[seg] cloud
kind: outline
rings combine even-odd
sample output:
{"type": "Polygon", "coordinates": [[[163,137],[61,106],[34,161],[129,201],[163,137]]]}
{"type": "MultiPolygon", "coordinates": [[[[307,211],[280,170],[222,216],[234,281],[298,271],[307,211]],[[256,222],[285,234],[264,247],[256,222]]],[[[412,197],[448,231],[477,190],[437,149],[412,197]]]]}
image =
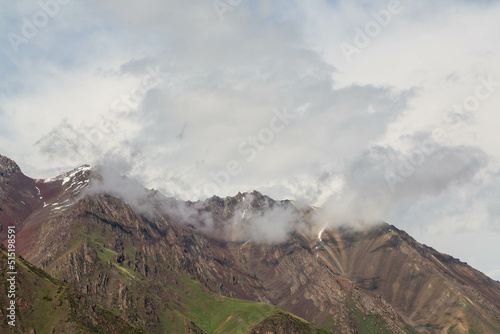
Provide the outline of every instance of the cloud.
{"type": "MultiPolygon", "coordinates": [[[[144,56],[138,54],[128,59],[119,59],[110,66],[94,69],[92,78],[83,75],[88,87],[99,81],[99,91],[106,91],[106,87],[123,80],[121,93],[114,87],[107,98],[100,98],[98,111],[82,97],[95,98],[95,90],[80,91],[75,106],[58,105],[74,111],[60,113],[38,131],[39,137],[33,140],[39,150],[38,160],[53,170],[86,163],[96,164],[104,159],[124,160],[116,165],[132,166],[125,172],[149,187],[160,189],[165,194],[193,200],[217,195],[230,195],[242,190],[251,190],[282,179],[282,175],[306,178],[311,166],[329,163],[330,157],[350,158],[363,151],[368,144],[384,135],[388,127],[407,107],[408,101],[414,93],[410,90],[401,91],[390,88],[356,84],[335,89],[335,69],[307,46],[298,23],[278,17],[263,23],[262,13],[247,6],[238,7],[225,22],[220,22],[212,7],[203,2],[193,2],[189,5],[151,1],[139,7],[133,1],[127,5],[112,2],[104,6],[114,9],[111,13],[92,2],[85,10],[114,25],[141,35],[148,46],[150,38],[156,40],[156,47],[144,56]],[[271,122],[277,110],[298,113],[296,118],[275,134],[269,143],[260,141],[255,145],[258,154],[251,162],[239,147],[261,133],[271,122]],[[238,162],[242,170],[226,184],[221,184],[211,176],[225,170],[230,161],[238,162]],[[159,69],[161,80],[153,87],[143,85],[150,68],[159,69]],[[229,52],[226,45],[235,45],[229,52]]],[[[27,102],[21,104],[24,115],[35,107],[27,102]]],[[[64,82],[70,80],[63,74],[56,78],[64,82]]],[[[44,105],[44,100],[40,94],[37,104],[44,105]]],[[[118,41],[111,42],[112,49],[117,47],[118,41]]],[[[285,197],[294,197],[294,193],[286,193],[285,197]]]]}
{"type": "Polygon", "coordinates": [[[276,244],[285,242],[293,232],[307,230],[307,226],[300,214],[290,202],[276,202],[258,192],[239,194],[235,197],[222,199],[215,196],[204,201],[186,202],[173,198],[168,198],[156,190],[150,190],[145,188],[136,181],[118,173],[116,169],[108,165],[103,165],[95,168],[96,177],[86,191],[87,195],[92,195],[105,193],[119,198],[132,207],[136,213],[152,218],[167,219],[167,222],[185,224],[193,227],[216,238],[238,242],[252,241],[258,243],[276,244]],[[216,207],[223,203],[223,208],[216,207]]]}
{"type": "Polygon", "coordinates": [[[428,137],[425,141],[415,140],[409,151],[403,152],[390,147],[374,146],[347,163],[343,172],[343,184],[339,191],[327,200],[321,213],[319,220],[329,222],[334,227],[344,224],[358,223],[362,226],[379,222],[388,219],[392,211],[407,203],[417,203],[428,198],[433,198],[450,189],[460,187],[471,182],[478,173],[487,165],[488,157],[480,148],[468,146],[443,146],[428,137]]]}
{"type": "Polygon", "coordinates": [[[95,170],[97,177],[91,184],[87,191],[89,195],[105,193],[111,195],[121,198],[126,203],[130,205],[136,212],[144,214],[150,212],[154,212],[155,197],[154,199],[155,192],[147,189],[134,180],[130,179],[123,175],[120,175],[113,167],[107,166],[97,166],[95,170]]]}
{"type": "Polygon", "coordinates": [[[298,211],[288,202],[275,202],[266,197],[262,197],[260,193],[255,192],[251,193],[245,193],[235,206],[231,211],[231,218],[225,228],[225,232],[228,237],[235,241],[251,241],[259,243],[264,243],[273,244],[286,242],[293,232],[305,230],[306,226],[303,219],[298,211]]]}
{"type": "Polygon", "coordinates": [[[131,207],[135,212],[149,218],[166,219],[170,224],[170,219],[177,223],[189,225],[208,233],[213,232],[214,228],[214,219],[211,212],[204,211],[202,202],[194,203],[186,202],[173,198],[166,197],[161,193],[153,189],[148,189],[141,185],[137,181],[119,173],[114,164],[107,162],[94,168],[96,177],[92,181],[90,187],[86,189],[86,194],[91,195],[100,194],[104,193],[113,196],[118,197],[131,207]]]}
{"type": "MultiPolygon", "coordinates": [[[[457,112],[456,107],[473,95],[482,78],[491,76],[495,82],[500,81],[498,36],[500,3],[492,1],[402,1],[403,10],[347,63],[339,45],[344,42],[353,44],[357,29],[374,20],[373,13],[387,9],[386,1],[261,1],[243,2],[225,14],[222,22],[211,1],[196,0],[187,2],[150,0],[144,1],[69,2],[41,31],[15,54],[6,38],[0,39],[0,104],[0,123],[9,130],[0,132],[0,150],[17,161],[28,175],[44,178],[84,163],[99,164],[106,162],[121,173],[169,196],[195,200],[217,194],[221,196],[257,189],[277,199],[293,198],[315,205],[332,205],[337,216],[348,217],[352,209],[357,212],[351,219],[387,219],[417,234],[427,228],[426,220],[437,226],[436,233],[464,226],[495,228],[496,212],[485,194],[496,194],[500,186],[494,181],[488,189],[485,185],[499,169],[498,138],[498,88],[474,109],[457,112]],[[276,111],[296,113],[296,117],[281,130],[272,132],[272,139],[262,143],[276,111]],[[405,169],[402,160],[419,159],[421,147],[429,137],[437,142],[435,153],[425,156],[425,161],[405,169]],[[151,86],[148,69],[160,69],[160,83],[151,86]],[[238,149],[243,144],[257,153],[252,160],[238,149]],[[387,181],[386,172],[394,174],[393,191],[387,181]],[[228,173],[228,166],[238,163],[237,173],[228,173]],[[228,174],[227,183],[212,176],[228,174]],[[439,140],[433,137],[437,129],[445,133],[439,140]]],[[[40,9],[39,3],[8,3],[2,13],[0,35],[20,31],[24,20],[40,9]]]]}

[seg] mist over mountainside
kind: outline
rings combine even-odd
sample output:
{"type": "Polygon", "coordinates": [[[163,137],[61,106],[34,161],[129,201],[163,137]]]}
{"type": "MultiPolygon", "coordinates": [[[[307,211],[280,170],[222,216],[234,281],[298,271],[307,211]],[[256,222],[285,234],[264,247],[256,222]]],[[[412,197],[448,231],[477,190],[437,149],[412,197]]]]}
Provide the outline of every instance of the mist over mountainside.
{"type": "Polygon", "coordinates": [[[0,19],[0,292],[0,333],[221,333],[349,333],[500,334],[500,149],[500,65],[500,0],[325,0],[303,1],[277,0],[124,0],[90,1],[42,0],[1,2],[0,19]]]}
{"type": "Polygon", "coordinates": [[[16,225],[16,248],[19,255],[34,265],[21,275],[31,278],[19,280],[19,294],[37,290],[46,272],[68,292],[64,297],[58,289],[48,288],[32,297],[43,308],[50,299],[57,310],[57,317],[47,322],[33,321],[26,308],[19,308],[19,320],[25,331],[43,332],[52,328],[56,332],[87,333],[89,328],[110,333],[129,332],[126,328],[153,333],[491,333],[500,332],[500,284],[462,262],[419,243],[397,227],[380,222],[366,225],[333,224],[325,219],[322,209],[289,200],[276,201],[256,191],[223,198],[215,196],[196,202],[168,198],[108,169],[83,166],[53,178],[35,180],[25,176],[15,162],[0,155],[0,241],[6,246],[6,228],[16,225]],[[76,292],[85,300],[78,312],[91,315],[88,322],[82,322],[74,317],[74,307],[66,308],[64,299],[71,301],[76,292]]]}

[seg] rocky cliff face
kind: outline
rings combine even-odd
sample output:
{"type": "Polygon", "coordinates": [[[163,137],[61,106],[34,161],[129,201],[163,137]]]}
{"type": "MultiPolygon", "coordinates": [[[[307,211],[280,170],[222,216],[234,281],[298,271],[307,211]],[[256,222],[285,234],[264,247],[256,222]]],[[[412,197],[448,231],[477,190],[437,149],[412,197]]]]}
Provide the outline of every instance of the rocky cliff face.
{"type": "Polygon", "coordinates": [[[0,296],[0,302],[2,306],[0,310],[0,316],[2,320],[0,324],[0,332],[5,333],[79,333],[145,333],[143,330],[127,322],[118,316],[96,304],[87,296],[64,283],[53,278],[42,270],[22,259],[17,260],[16,277],[16,311],[15,326],[8,325],[6,316],[9,313],[4,306],[9,305],[11,300],[3,292],[7,290],[6,272],[10,271],[7,266],[8,253],[4,246],[0,244],[0,288],[2,292],[0,296]]]}
{"type": "MultiPolygon", "coordinates": [[[[235,265],[242,271],[257,277],[260,284],[269,288],[270,294],[260,293],[257,298],[277,305],[319,325],[323,325],[330,316],[338,323],[348,323],[350,311],[348,307],[351,296],[355,296],[356,306],[366,314],[372,314],[383,319],[387,327],[395,331],[406,323],[421,333],[445,333],[449,332],[466,333],[472,330],[487,333],[500,325],[500,284],[456,259],[420,244],[403,231],[383,223],[363,231],[355,230],[345,227],[324,231],[319,238],[318,230],[324,223],[314,225],[313,218],[315,209],[288,201],[276,202],[258,193],[253,193],[222,199],[211,198],[201,207],[209,207],[216,216],[213,220],[232,223],[230,229],[234,229],[235,220],[242,212],[248,217],[252,211],[264,211],[280,206],[301,213],[294,224],[297,228],[284,243],[273,245],[260,244],[251,240],[244,242],[225,242],[222,248],[229,251],[228,262],[235,265]],[[244,197],[253,199],[251,203],[244,204],[244,197]],[[224,209],[213,209],[215,202],[224,209]]],[[[255,290],[249,291],[247,281],[237,276],[234,281],[239,282],[240,293],[228,285],[227,289],[241,298],[248,298],[255,290]]],[[[234,235],[219,227],[216,239],[235,240],[234,235]]],[[[342,327],[342,332],[348,332],[348,327],[342,327]]],[[[239,219],[240,229],[245,220],[239,219]]]]}
{"type": "Polygon", "coordinates": [[[326,263],[333,269],[340,262],[338,273],[349,279],[360,288],[382,298],[402,315],[405,321],[413,325],[416,330],[426,333],[454,331],[467,333],[471,329],[484,333],[491,331],[491,327],[497,327],[500,320],[500,284],[458,260],[420,244],[404,232],[393,226],[384,225],[365,232],[343,231],[328,231],[323,235],[324,247],[322,251],[326,263]],[[334,254],[330,258],[325,254],[334,254]],[[336,249],[330,246],[337,244],[336,249]],[[337,261],[331,261],[334,256],[337,261]]]}
{"type": "Polygon", "coordinates": [[[122,319],[149,332],[161,332],[177,326],[174,332],[211,333],[306,333],[324,330],[336,333],[416,332],[427,333],[466,333],[470,330],[494,334],[500,327],[500,285],[461,262],[420,244],[393,226],[382,224],[364,231],[356,231],[343,228],[324,232],[319,239],[317,225],[311,218],[315,209],[288,201],[277,202],[256,192],[222,199],[215,197],[202,202],[181,202],[147,191],[141,207],[127,204],[119,195],[86,190],[102,180],[96,171],[84,166],[53,179],[32,181],[10,166],[9,183],[0,183],[0,190],[7,195],[0,202],[0,206],[17,220],[20,253],[28,260],[85,295],[97,304],[114,312],[122,319]],[[280,242],[259,242],[258,223],[265,217],[268,224],[279,224],[283,213],[288,221],[285,226],[293,226],[280,242]],[[28,210],[19,211],[14,189],[22,189],[23,199],[32,198],[28,210]],[[17,188],[9,186],[17,176],[22,181],[17,188]],[[211,314],[215,304],[222,312],[211,314]],[[287,312],[272,309],[270,305],[275,305],[287,312]]]}
{"type": "Polygon", "coordinates": [[[15,162],[4,156],[0,155],[0,182],[6,184],[8,184],[10,177],[14,174],[21,171],[19,167],[15,162]]]}
{"type": "Polygon", "coordinates": [[[0,240],[4,240],[6,237],[7,226],[15,226],[19,229],[22,229],[24,223],[29,216],[36,210],[43,206],[43,202],[41,200],[34,180],[25,176],[21,171],[18,165],[13,161],[5,157],[0,155],[0,240]]]}

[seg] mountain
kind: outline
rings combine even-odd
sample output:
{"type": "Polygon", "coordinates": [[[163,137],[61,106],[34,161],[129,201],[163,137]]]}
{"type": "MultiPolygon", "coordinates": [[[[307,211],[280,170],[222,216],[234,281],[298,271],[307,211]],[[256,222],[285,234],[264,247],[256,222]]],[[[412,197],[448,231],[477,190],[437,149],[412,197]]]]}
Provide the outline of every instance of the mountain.
{"type": "MultiPolygon", "coordinates": [[[[36,269],[29,271],[30,281],[19,281],[19,292],[28,291],[32,299],[43,304],[45,295],[31,291],[51,291],[46,298],[60,298],[54,290],[57,285],[83,300],[78,313],[92,320],[92,330],[102,333],[140,331],[151,333],[500,333],[500,284],[456,259],[420,244],[403,231],[384,223],[361,231],[345,227],[319,232],[326,222],[316,222],[317,209],[291,201],[276,201],[257,192],[241,194],[224,198],[214,197],[198,202],[183,202],[144,188],[123,177],[109,176],[109,172],[84,166],[51,179],[35,180],[25,176],[13,161],[0,155],[0,241],[6,245],[7,227],[16,225],[16,250],[26,265],[36,269]],[[52,287],[40,288],[49,281],[52,287]]],[[[75,320],[71,308],[62,307],[47,324],[33,322],[27,310],[19,308],[19,320],[26,329],[36,332],[87,333],[86,325],[75,320]],[[58,319],[75,325],[63,330],[58,319]]],[[[11,328],[4,322],[2,328],[11,328]]]]}
{"type": "MultiPolygon", "coordinates": [[[[2,308],[0,312],[3,322],[0,326],[3,334],[8,328],[11,333],[48,333],[52,331],[59,333],[83,332],[88,333],[96,332],[117,333],[146,333],[137,326],[132,325],[111,312],[91,302],[87,296],[49,275],[42,270],[19,257],[17,264],[17,273],[16,278],[17,290],[18,312],[15,327],[9,326],[7,322],[12,320],[5,316],[10,313],[6,309],[10,302],[7,294],[1,293],[0,298],[2,308]]],[[[8,255],[7,249],[0,244],[0,258],[2,270],[0,276],[0,289],[6,292],[8,283],[7,278],[11,275],[5,275],[8,271],[7,265],[8,255]]]]}

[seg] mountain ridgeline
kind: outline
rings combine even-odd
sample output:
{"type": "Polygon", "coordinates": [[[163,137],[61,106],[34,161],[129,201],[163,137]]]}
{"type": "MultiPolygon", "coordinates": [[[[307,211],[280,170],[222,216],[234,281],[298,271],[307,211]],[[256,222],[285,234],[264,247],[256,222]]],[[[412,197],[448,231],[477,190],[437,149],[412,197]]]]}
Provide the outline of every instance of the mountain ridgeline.
{"type": "Polygon", "coordinates": [[[16,304],[16,327],[9,325],[7,307],[11,301],[4,292],[0,293],[0,331],[7,333],[294,333],[500,333],[500,284],[462,262],[419,243],[406,233],[384,222],[360,231],[347,226],[321,231],[327,222],[318,222],[315,208],[291,201],[276,201],[255,191],[224,198],[214,197],[198,202],[187,202],[165,197],[159,192],[145,189],[123,177],[114,176],[113,188],[109,186],[109,173],[99,169],[83,166],[50,179],[39,180],[26,177],[14,161],[0,155],[0,192],[1,290],[7,292],[8,234],[9,226],[15,226],[17,279],[16,304]]]}

